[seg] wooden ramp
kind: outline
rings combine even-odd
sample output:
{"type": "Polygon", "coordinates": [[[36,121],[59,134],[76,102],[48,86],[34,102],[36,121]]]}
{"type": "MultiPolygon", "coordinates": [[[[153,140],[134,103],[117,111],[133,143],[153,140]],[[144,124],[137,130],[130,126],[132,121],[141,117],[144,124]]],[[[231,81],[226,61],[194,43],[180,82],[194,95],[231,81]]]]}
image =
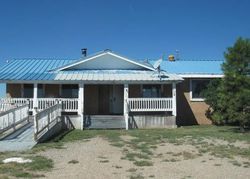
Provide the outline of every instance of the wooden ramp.
{"type": "Polygon", "coordinates": [[[26,115],[24,119],[18,118],[18,114],[19,113],[15,114],[18,108],[14,109],[15,111],[11,110],[6,112],[2,114],[1,123],[5,128],[2,127],[2,131],[5,133],[0,133],[2,137],[0,141],[0,152],[11,151],[22,151],[30,149],[35,146],[38,142],[42,142],[47,140],[61,132],[63,129],[63,123],[61,119],[61,104],[57,104],[42,111],[40,111],[33,116],[28,116],[28,108],[26,108],[26,115]],[[18,121],[15,119],[19,119],[18,126],[15,121],[18,121]],[[14,113],[10,119],[9,117],[11,113],[14,113]]]}
{"type": "Polygon", "coordinates": [[[30,149],[36,145],[36,141],[34,139],[34,127],[33,123],[28,123],[28,124],[17,130],[11,134],[1,140],[0,141],[0,152],[11,151],[23,151],[29,149],[30,149]]]}
{"type": "Polygon", "coordinates": [[[123,115],[85,115],[84,118],[84,128],[91,129],[124,129],[126,126],[125,122],[124,117],[123,115]]]}

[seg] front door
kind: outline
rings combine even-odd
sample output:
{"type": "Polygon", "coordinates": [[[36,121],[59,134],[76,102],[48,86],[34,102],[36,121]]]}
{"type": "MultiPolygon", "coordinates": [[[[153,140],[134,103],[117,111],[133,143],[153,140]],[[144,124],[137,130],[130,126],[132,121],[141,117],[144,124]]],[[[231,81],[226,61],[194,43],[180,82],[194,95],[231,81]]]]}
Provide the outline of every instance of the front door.
{"type": "Polygon", "coordinates": [[[84,111],[86,115],[106,115],[119,114],[123,114],[123,85],[87,85],[85,86],[84,95],[84,111]]]}
{"type": "Polygon", "coordinates": [[[111,85],[110,88],[110,113],[113,114],[122,114],[123,112],[123,86],[121,85],[111,85]]]}

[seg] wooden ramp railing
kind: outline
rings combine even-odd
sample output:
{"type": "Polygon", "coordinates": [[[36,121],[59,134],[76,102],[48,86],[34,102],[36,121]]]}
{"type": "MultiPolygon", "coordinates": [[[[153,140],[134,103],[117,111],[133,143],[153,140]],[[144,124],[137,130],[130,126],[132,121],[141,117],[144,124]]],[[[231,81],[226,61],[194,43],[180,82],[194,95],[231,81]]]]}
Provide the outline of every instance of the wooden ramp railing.
{"type": "Polygon", "coordinates": [[[0,112],[4,112],[9,110],[12,109],[16,108],[18,106],[16,104],[10,103],[0,103],[0,112]]]}
{"type": "Polygon", "coordinates": [[[44,110],[39,112],[34,115],[34,137],[37,142],[44,134],[45,134],[54,126],[59,122],[61,121],[61,116],[62,106],[61,102],[45,109],[44,110]]]}
{"type": "MultiPolygon", "coordinates": [[[[21,106],[10,109],[0,113],[0,134],[12,128],[13,128],[14,132],[16,130],[16,126],[24,121],[29,119],[29,113],[28,115],[29,109],[29,108],[28,104],[26,104],[21,106]]],[[[6,104],[8,104],[7,102],[6,104]]]]}

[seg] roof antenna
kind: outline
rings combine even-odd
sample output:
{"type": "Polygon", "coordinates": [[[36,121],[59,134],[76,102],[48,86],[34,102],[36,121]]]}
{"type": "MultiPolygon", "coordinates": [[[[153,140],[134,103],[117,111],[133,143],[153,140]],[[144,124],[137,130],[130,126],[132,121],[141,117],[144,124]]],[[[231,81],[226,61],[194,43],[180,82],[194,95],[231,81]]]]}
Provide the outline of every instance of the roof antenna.
{"type": "Polygon", "coordinates": [[[159,73],[160,71],[160,65],[163,59],[164,58],[161,58],[159,59],[155,62],[153,66],[155,70],[156,69],[159,73]]]}
{"type": "Polygon", "coordinates": [[[155,69],[156,69],[158,73],[158,77],[161,77],[161,70],[160,66],[163,60],[163,54],[162,57],[155,62],[153,66],[154,68],[155,69]]]}
{"type": "Polygon", "coordinates": [[[157,73],[157,77],[161,79],[159,80],[165,79],[163,78],[167,78],[170,76],[167,76],[165,72],[161,70],[161,67],[160,66],[162,62],[164,59],[164,55],[162,55],[162,57],[156,61],[153,65],[154,69],[157,70],[153,75],[156,73],[157,73]]]}

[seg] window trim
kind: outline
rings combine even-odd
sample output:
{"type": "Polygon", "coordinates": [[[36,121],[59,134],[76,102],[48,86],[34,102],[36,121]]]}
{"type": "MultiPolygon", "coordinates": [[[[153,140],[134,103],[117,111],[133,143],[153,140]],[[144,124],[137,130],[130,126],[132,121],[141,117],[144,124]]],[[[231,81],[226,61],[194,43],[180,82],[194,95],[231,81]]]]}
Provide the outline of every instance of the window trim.
{"type": "Polygon", "coordinates": [[[193,98],[192,86],[192,82],[196,80],[196,81],[199,80],[197,81],[206,80],[210,80],[208,79],[191,79],[189,80],[190,94],[190,101],[193,102],[204,102],[205,100],[205,98],[193,98]]]}

